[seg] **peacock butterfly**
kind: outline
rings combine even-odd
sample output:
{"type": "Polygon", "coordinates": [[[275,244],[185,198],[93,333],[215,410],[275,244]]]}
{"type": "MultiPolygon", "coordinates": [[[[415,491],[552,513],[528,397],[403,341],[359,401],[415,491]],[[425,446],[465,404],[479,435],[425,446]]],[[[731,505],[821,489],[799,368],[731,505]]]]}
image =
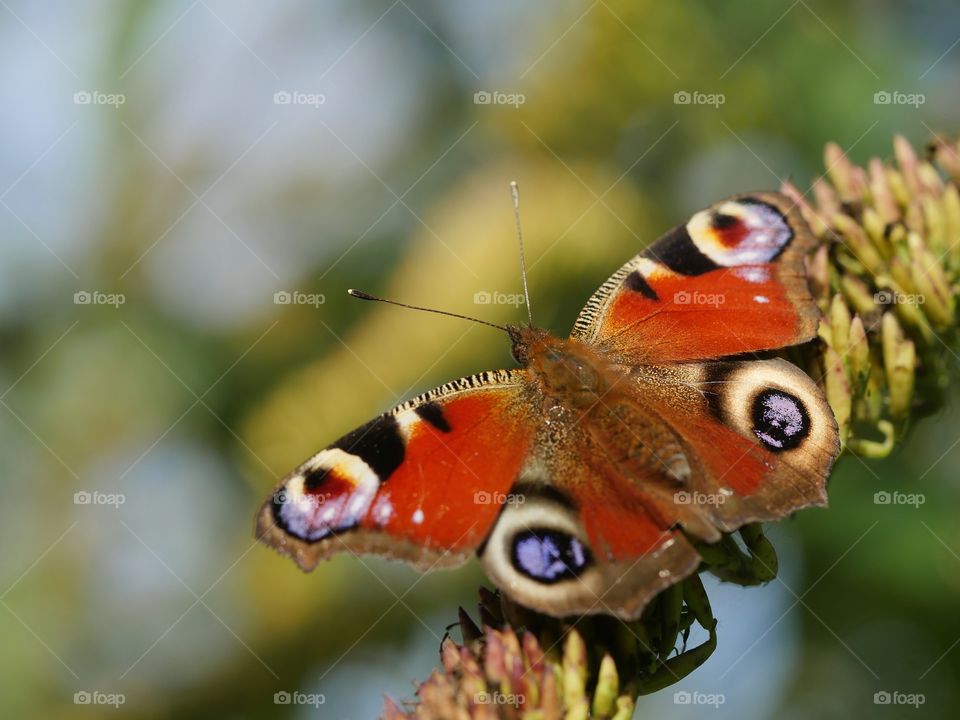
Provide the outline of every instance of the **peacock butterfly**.
{"type": "Polygon", "coordinates": [[[826,505],[826,478],[839,451],[837,424],[819,386],[793,364],[763,353],[814,339],[820,315],[806,284],[803,258],[816,242],[790,199],[776,193],[738,195],[699,212],[622,266],[590,297],[566,340],[529,324],[506,327],[519,368],[486,372],[444,384],[389,411],[333,442],[287,476],[259,510],[256,535],[309,570],[336,552],[371,553],[408,562],[422,569],[460,564],[476,552],[489,578],[514,601],[553,616],[605,613],[634,620],[656,593],[695,572],[701,559],[692,542],[711,542],[749,522],[777,520],[801,508],[826,505]]]}

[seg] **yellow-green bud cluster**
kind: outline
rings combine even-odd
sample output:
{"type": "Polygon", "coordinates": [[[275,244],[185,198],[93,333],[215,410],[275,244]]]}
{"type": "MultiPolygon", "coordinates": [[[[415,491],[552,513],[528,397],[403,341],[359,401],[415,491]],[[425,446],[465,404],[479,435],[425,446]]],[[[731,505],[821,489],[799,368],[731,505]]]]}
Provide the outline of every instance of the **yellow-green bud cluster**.
{"type": "Polygon", "coordinates": [[[823,313],[819,334],[824,346],[816,351],[811,370],[820,378],[839,424],[844,447],[867,457],[885,457],[910,420],[940,403],[947,380],[944,352],[952,346],[956,327],[956,284],[960,267],[960,160],[957,143],[940,137],[931,144],[928,158],[922,161],[903,137],[894,138],[894,160],[871,159],[865,168],[853,164],[835,143],[825,147],[826,176],[813,183],[811,201],[792,184],[784,184],[783,191],[793,198],[822,244],[808,261],[810,287],[823,313]]]}

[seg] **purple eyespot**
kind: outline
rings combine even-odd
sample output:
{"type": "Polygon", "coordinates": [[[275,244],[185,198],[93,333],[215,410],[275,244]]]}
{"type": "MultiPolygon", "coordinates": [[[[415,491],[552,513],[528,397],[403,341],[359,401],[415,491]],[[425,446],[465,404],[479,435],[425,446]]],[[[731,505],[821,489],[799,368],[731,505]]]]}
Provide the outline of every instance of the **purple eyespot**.
{"type": "Polygon", "coordinates": [[[809,416],[804,405],[797,397],[780,390],[766,389],[759,393],[753,403],[752,416],[754,432],[760,441],[769,449],[776,452],[797,448],[809,433],[810,425],[809,416]]]}
{"type": "Polygon", "coordinates": [[[576,577],[591,563],[590,550],[577,538],[557,530],[542,528],[535,528],[515,535],[512,542],[512,561],[516,570],[522,574],[544,584],[551,584],[576,577]]]}

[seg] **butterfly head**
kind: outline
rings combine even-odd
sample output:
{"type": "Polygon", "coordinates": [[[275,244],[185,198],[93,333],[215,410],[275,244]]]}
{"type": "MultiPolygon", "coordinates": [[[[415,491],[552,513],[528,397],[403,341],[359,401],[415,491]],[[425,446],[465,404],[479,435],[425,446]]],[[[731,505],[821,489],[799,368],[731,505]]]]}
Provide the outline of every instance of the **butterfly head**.
{"type": "Polygon", "coordinates": [[[507,331],[512,343],[511,351],[514,358],[521,366],[526,367],[530,365],[533,359],[551,339],[556,340],[545,330],[528,325],[512,325],[507,325],[507,331]]]}

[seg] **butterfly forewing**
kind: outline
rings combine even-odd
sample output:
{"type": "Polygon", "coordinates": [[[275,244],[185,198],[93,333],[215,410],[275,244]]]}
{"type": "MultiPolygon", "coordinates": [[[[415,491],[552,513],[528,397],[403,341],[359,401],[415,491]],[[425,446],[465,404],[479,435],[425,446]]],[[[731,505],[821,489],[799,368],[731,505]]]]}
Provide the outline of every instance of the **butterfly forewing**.
{"type": "Polygon", "coordinates": [[[350,433],[315,455],[282,481],[258,515],[258,535],[279,550],[290,555],[305,569],[312,569],[318,561],[337,552],[374,553],[409,561],[421,567],[460,562],[477,548],[484,539],[531,446],[536,430],[523,394],[523,373],[516,371],[488,372],[447,384],[398,407],[350,433]]]}
{"type": "Polygon", "coordinates": [[[805,283],[804,256],[816,242],[791,200],[776,193],[754,193],[728,199],[698,213],[622,266],[590,299],[574,325],[573,335],[631,364],[656,364],[722,357],[748,352],[776,349],[803,342],[815,336],[819,312],[805,283]]]}

